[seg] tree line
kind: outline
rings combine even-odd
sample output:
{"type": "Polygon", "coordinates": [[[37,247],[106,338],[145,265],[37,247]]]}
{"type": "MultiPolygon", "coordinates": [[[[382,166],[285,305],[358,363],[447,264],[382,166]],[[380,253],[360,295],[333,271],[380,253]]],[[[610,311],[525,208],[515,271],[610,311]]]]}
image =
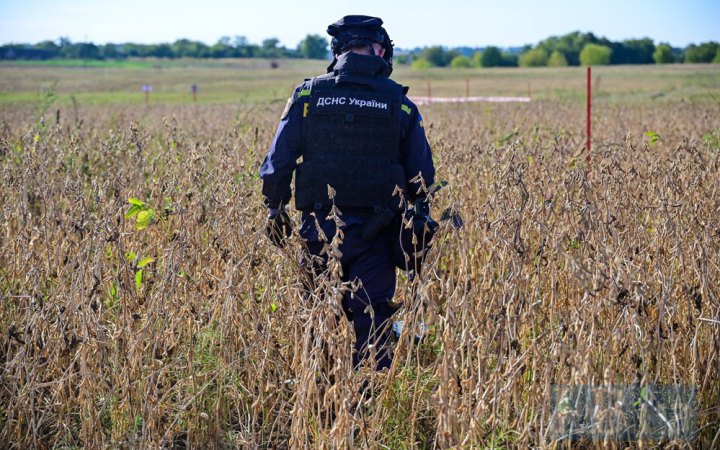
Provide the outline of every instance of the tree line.
{"type": "Polygon", "coordinates": [[[561,36],[552,36],[540,42],[535,46],[527,45],[518,49],[505,50],[492,46],[474,52],[467,49],[448,49],[438,46],[424,48],[401,56],[402,62],[409,62],[416,68],[440,67],[449,66],[454,68],[475,67],[492,67],[515,66],[528,67],[627,64],[708,63],[720,63],[720,44],[711,41],[699,44],[691,44],[684,48],[676,48],[667,43],[655,44],[651,38],[631,39],[615,42],[603,37],[598,37],[591,33],[583,33],[578,31],[561,36]]]}
{"type": "MultiPolygon", "coordinates": [[[[551,36],[534,46],[530,45],[514,49],[506,50],[492,45],[483,49],[473,49],[465,47],[450,49],[440,46],[427,47],[410,51],[396,50],[396,60],[397,64],[409,64],[418,69],[449,66],[454,68],[473,67],[506,67],[521,66],[526,67],[596,65],[617,64],[720,63],[720,44],[712,41],[680,48],[673,47],[667,43],[655,44],[651,38],[632,39],[615,42],[593,34],[576,31],[562,36],[551,36]]],[[[141,58],[149,57],[160,58],[298,58],[325,59],[329,57],[328,39],[320,35],[310,33],[294,48],[281,47],[278,38],[264,39],[261,44],[250,43],[245,36],[223,37],[212,45],[188,39],[179,39],[172,43],[148,44],[123,43],[98,45],[88,42],[73,43],[65,37],[53,42],[49,40],[33,44],[9,44],[0,46],[0,59],[13,60],[83,59],[90,60],[141,58]]]]}
{"type": "Polygon", "coordinates": [[[296,48],[288,48],[280,45],[279,38],[270,38],[263,40],[261,44],[250,43],[245,36],[223,37],[211,46],[199,41],[180,39],[172,43],[148,44],[124,43],[120,44],[110,43],[99,45],[89,42],[72,43],[68,38],[61,38],[56,41],[47,40],[34,44],[9,44],[0,46],[0,59],[11,60],[19,59],[28,60],[71,59],[100,60],[155,57],[154,58],[280,58],[305,58],[324,59],[328,57],[328,42],[322,35],[306,35],[296,48]]]}

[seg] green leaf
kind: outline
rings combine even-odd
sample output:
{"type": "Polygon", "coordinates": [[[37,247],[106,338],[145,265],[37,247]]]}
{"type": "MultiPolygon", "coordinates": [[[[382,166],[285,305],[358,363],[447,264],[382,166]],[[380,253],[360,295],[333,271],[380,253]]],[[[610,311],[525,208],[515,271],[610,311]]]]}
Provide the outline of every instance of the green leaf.
{"type": "Polygon", "coordinates": [[[143,270],[138,270],[135,275],[135,284],[137,289],[139,290],[141,287],[142,282],[143,278],[143,270]]]}
{"type": "Polygon", "coordinates": [[[277,310],[277,305],[275,303],[271,303],[270,306],[270,312],[273,313],[277,310]]]}
{"type": "Polygon", "coordinates": [[[640,406],[642,400],[648,401],[647,388],[647,386],[643,386],[640,393],[640,398],[632,404],[636,407],[640,406]]]}
{"type": "Polygon", "coordinates": [[[649,140],[649,141],[651,145],[653,145],[662,140],[661,136],[655,132],[651,131],[648,131],[643,134],[650,139],[649,140]]]}
{"type": "Polygon", "coordinates": [[[137,205],[132,205],[125,214],[125,219],[129,219],[133,217],[139,213],[142,209],[142,207],[137,205]]]}
{"type": "Polygon", "coordinates": [[[149,226],[152,222],[154,215],[154,211],[151,209],[147,209],[149,210],[142,211],[137,215],[136,226],[136,230],[143,230],[149,226]]]}
{"type": "Polygon", "coordinates": [[[145,257],[138,262],[137,267],[139,268],[143,268],[147,265],[155,261],[155,258],[149,257],[145,257]]]}
{"type": "Polygon", "coordinates": [[[136,198],[130,197],[128,200],[129,203],[133,205],[140,206],[140,207],[144,206],[144,203],[140,200],[136,198]]]}
{"type": "Polygon", "coordinates": [[[137,255],[132,251],[128,251],[127,253],[126,251],[125,258],[129,261],[134,261],[137,259],[137,255]]]}

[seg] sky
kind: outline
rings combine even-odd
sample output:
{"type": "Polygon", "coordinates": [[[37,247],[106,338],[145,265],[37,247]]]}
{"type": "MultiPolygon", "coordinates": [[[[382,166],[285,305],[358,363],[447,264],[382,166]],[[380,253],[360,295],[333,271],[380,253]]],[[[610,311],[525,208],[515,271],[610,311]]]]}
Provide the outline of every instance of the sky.
{"type": "Polygon", "coordinates": [[[713,40],[720,41],[720,0],[610,0],[596,1],[564,0],[416,0],[412,1],[370,0],[354,3],[338,1],[240,0],[0,0],[0,43],[33,43],[67,37],[73,42],[116,43],[161,43],[186,38],[213,44],[224,36],[244,36],[252,43],[260,43],[265,39],[275,37],[286,47],[293,48],[308,34],[325,34],[328,25],[346,14],[361,14],[381,17],[396,46],[405,49],[432,45],[482,47],[488,46],[513,47],[536,43],[552,35],[560,35],[575,31],[589,32],[616,41],[633,38],[651,37],[656,43],[667,42],[676,47],[713,40]]]}

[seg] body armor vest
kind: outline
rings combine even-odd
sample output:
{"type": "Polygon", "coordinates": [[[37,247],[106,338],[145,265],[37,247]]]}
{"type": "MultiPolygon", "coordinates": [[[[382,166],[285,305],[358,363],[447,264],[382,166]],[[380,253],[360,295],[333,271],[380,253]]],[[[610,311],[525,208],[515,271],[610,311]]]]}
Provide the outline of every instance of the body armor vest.
{"type": "Polygon", "coordinates": [[[302,162],[296,170],[295,191],[296,208],[300,210],[318,210],[334,204],[342,211],[353,212],[378,211],[387,207],[397,209],[400,202],[398,195],[393,196],[396,186],[405,189],[405,174],[399,159],[401,128],[401,108],[403,96],[402,86],[388,79],[377,79],[328,74],[313,80],[308,108],[306,136],[302,162]],[[334,192],[334,198],[330,198],[329,186],[334,192]]]}

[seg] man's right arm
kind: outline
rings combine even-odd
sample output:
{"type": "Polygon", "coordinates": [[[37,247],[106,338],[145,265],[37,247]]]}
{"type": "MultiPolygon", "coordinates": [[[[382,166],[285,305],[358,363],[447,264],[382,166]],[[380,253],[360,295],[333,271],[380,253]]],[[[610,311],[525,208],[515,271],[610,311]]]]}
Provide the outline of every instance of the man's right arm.
{"type": "Polygon", "coordinates": [[[267,206],[272,209],[276,209],[290,202],[291,195],[290,186],[293,172],[297,165],[297,160],[302,154],[302,123],[303,105],[298,100],[302,85],[293,92],[284,112],[269,151],[261,166],[259,174],[263,181],[262,191],[267,206]]]}

